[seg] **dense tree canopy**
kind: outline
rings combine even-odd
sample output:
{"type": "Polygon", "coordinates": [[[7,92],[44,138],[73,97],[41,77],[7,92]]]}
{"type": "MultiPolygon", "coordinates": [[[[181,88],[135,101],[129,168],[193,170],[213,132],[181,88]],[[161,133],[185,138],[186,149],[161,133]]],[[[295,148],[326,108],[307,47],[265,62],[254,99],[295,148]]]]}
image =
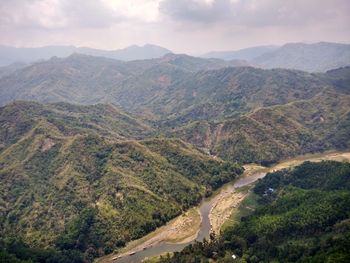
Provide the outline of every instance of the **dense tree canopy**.
{"type": "Polygon", "coordinates": [[[350,187],[349,183],[350,175],[350,164],[330,161],[324,161],[320,163],[306,162],[292,170],[284,170],[269,174],[255,185],[254,191],[259,197],[259,204],[256,209],[251,215],[242,218],[240,223],[227,228],[220,237],[214,237],[209,241],[194,244],[185,248],[182,252],[176,253],[170,258],[163,257],[159,262],[208,262],[208,259],[214,259],[220,262],[232,262],[231,254],[240,257],[234,262],[350,262],[350,187]]]}

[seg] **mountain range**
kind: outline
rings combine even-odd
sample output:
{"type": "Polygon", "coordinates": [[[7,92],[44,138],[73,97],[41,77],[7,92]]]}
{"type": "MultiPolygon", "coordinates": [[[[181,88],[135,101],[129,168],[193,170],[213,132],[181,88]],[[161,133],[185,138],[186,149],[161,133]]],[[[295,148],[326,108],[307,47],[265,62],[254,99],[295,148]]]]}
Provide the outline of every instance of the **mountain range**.
{"type": "Polygon", "coordinates": [[[321,72],[345,66],[349,66],[350,54],[350,44],[343,44],[320,42],[321,43],[311,44],[295,43],[287,44],[273,51],[261,55],[252,60],[254,62],[268,68],[286,68],[302,70],[312,72],[321,72]]]}
{"type": "MultiPolygon", "coordinates": [[[[131,240],[142,237],[198,203],[216,189],[243,173],[242,165],[253,162],[268,165],[296,155],[331,150],[348,150],[350,146],[350,67],[346,66],[319,73],[314,73],[293,69],[257,67],[256,61],[266,56],[255,50],[257,57],[248,62],[240,59],[226,60],[215,58],[201,58],[180,54],[169,53],[156,58],[127,61],[76,53],[60,58],[56,57],[27,64],[19,63],[0,68],[0,237],[0,255],[12,251],[23,260],[54,262],[88,262],[123,246],[131,240]]],[[[319,61],[323,59],[322,65],[339,65],[333,62],[337,55],[314,59],[313,68],[320,67],[319,61]]],[[[278,54],[287,47],[269,47],[269,54],[278,54]]],[[[271,65],[278,62],[277,56],[271,56],[271,65]]]]}
{"type": "Polygon", "coordinates": [[[284,68],[301,70],[311,72],[324,72],[333,69],[350,65],[350,44],[344,44],[324,42],[320,42],[318,43],[309,44],[301,43],[288,43],[282,46],[260,46],[234,51],[212,52],[208,53],[202,56],[209,58],[218,58],[227,60],[238,59],[246,60],[253,65],[258,65],[265,68],[284,68]]]}
{"type": "MultiPolygon", "coordinates": [[[[269,68],[284,68],[301,70],[311,72],[323,72],[333,69],[350,65],[350,44],[344,44],[324,42],[310,44],[298,43],[288,43],[282,46],[259,46],[231,51],[227,51],[209,52],[200,56],[204,58],[215,58],[229,61],[232,60],[239,60],[243,63],[258,67],[269,68]]],[[[104,50],[84,47],[66,46],[50,46],[35,48],[19,48],[4,46],[0,46],[0,67],[9,66],[14,63],[18,64],[28,64],[53,57],[65,58],[75,53],[110,58],[123,61],[142,60],[146,59],[159,58],[172,52],[168,49],[155,45],[147,44],[143,46],[134,45],[123,49],[115,50],[104,50]]],[[[0,78],[3,70],[0,68],[0,78]]]]}
{"type": "Polygon", "coordinates": [[[1,105],[18,100],[33,100],[43,103],[65,102],[83,104],[108,103],[112,104],[144,121],[156,131],[171,137],[180,138],[227,160],[243,162],[270,162],[298,154],[334,148],[345,148],[350,145],[346,134],[349,117],[349,82],[350,68],[346,67],[320,74],[312,74],[301,71],[282,69],[260,69],[247,66],[241,61],[229,61],[199,58],[183,55],[169,54],[157,59],[124,62],[106,58],[75,54],[65,58],[54,58],[19,69],[0,79],[1,105]]]}
{"type": "Polygon", "coordinates": [[[275,46],[271,45],[272,46],[259,46],[230,51],[213,51],[202,55],[201,57],[208,58],[217,58],[225,60],[231,60],[236,59],[247,60],[249,61],[254,59],[266,53],[268,53],[276,50],[280,47],[279,46],[275,46]]]}
{"type": "Polygon", "coordinates": [[[6,46],[0,46],[0,66],[4,66],[16,63],[32,63],[41,60],[46,60],[52,57],[67,57],[75,53],[79,53],[88,55],[99,56],[120,60],[127,61],[141,59],[148,59],[160,57],[172,51],[155,45],[147,44],[143,46],[132,45],[123,49],[113,50],[103,50],[84,47],[66,46],[48,46],[36,48],[18,48],[6,46]]]}
{"type": "Polygon", "coordinates": [[[100,102],[110,102],[118,104],[135,104],[131,97],[134,93],[135,98],[146,99],[154,93],[159,93],[160,89],[167,86],[171,83],[185,78],[187,75],[197,71],[215,69],[231,66],[241,66],[247,64],[240,61],[225,61],[217,59],[205,59],[193,57],[185,55],[177,55],[169,54],[157,59],[124,62],[112,59],[78,54],[74,54],[66,58],[52,58],[49,60],[35,63],[29,66],[19,69],[14,72],[12,68],[1,78],[0,83],[1,96],[0,104],[4,104],[14,100],[24,99],[29,100],[37,100],[41,102],[50,102],[65,101],[73,103],[81,103],[90,104],[100,102]]]}

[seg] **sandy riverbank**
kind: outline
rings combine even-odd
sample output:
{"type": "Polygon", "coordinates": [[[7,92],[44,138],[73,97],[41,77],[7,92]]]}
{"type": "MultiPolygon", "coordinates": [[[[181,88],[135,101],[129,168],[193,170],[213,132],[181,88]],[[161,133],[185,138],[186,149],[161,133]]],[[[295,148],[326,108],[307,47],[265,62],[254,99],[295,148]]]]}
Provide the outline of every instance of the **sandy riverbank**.
{"type": "Polygon", "coordinates": [[[215,234],[219,234],[221,226],[225,223],[227,219],[229,219],[233,209],[237,208],[246,195],[246,193],[239,192],[235,191],[233,192],[229,191],[225,191],[227,192],[222,193],[213,205],[210,212],[209,217],[211,223],[212,229],[212,230],[215,234]]]}
{"type": "Polygon", "coordinates": [[[201,222],[201,217],[198,208],[192,208],[182,215],[172,220],[165,225],[159,228],[153,232],[147,235],[140,239],[131,242],[124,248],[119,252],[102,258],[97,262],[109,262],[119,257],[121,257],[135,253],[151,247],[161,242],[174,243],[179,244],[191,242],[193,240],[197,237],[201,222]]]}
{"type": "MultiPolygon", "coordinates": [[[[177,244],[184,244],[195,240],[198,234],[202,220],[198,207],[191,209],[184,214],[172,220],[166,225],[159,228],[153,232],[140,239],[131,242],[117,254],[115,253],[99,259],[98,262],[110,262],[118,257],[132,254],[154,246],[160,243],[165,242],[177,244]]],[[[247,191],[238,191],[232,188],[222,187],[217,193],[212,204],[209,215],[209,219],[213,230],[215,233],[219,233],[221,227],[230,216],[235,209],[237,208],[247,195],[247,191]]],[[[245,178],[257,173],[262,174],[298,165],[305,161],[313,161],[315,162],[325,160],[350,161],[350,152],[343,153],[341,152],[328,152],[321,154],[300,156],[295,158],[286,160],[269,168],[253,164],[244,165],[245,170],[244,174],[240,177],[245,178]]]]}
{"type": "MultiPolygon", "coordinates": [[[[237,208],[247,195],[247,192],[242,192],[232,189],[230,190],[222,191],[218,196],[212,206],[209,216],[210,222],[212,226],[212,230],[215,234],[219,234],[222,226],[231,215],[233,211],[237,208]]],[[[288,159],[282,162],[271,167],[265,167],[255,164],[250,164],[244,165],[245,172],[241,177],[247,177],[253,174],[258,173],[266,173],[275,171],[296,166],[306,161],[319,162],[323,160],[344,161],[350,161],[350,152],[326,152],[326,153],[310,155],[312,154],[295,157],[297,158],[288,159]]]]}

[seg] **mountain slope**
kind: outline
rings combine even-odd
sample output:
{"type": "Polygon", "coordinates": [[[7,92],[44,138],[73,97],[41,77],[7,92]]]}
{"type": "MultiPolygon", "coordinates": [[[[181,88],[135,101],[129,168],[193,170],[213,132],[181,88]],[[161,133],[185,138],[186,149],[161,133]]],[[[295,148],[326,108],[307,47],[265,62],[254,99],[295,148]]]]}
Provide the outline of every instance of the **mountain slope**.
{"type": "Polygon", "coordinates": [[[37,125],[44,124],[54,128],[57,132],[61,133],[65,136],[71,136],[82,133],[87,134],[101,135],[116,139],[135,139],[144,137],[152,132],[152,128],[145,123],[121,111],[110,105],[103,105],[103,104],[88,106],[81,106],[64,103],[59,103],[48,105],[43,105],[38,103],[19,101],[0,108],[1,112],[0,117],[0,151],[21,139],[27,133],[37,125]]]}
{"type": "Polygon", "coordinates": [[[173,129],[169,129],[169,135],[181,138],[198,146],[209,150],[213,154],[229,160],[247,163],[252,162],[260,162],[267,164],[299,154],[322,151],[336,148],[341,150],[350,148],[349,124],[350,118],[350,99],[349,95],[337,93],[333,90],[326,90],[310,99],[295,101],[287,104],[261,108],[233,119],[215,123],[206,121],[193,122],[173,129]]]}
{"type": "Polygon", "coordinates": [[[28,66],[6,75],[0,79],[0,106],[15,100],[35,100],[43,103],[64,101],[72,103],[87,104],[92,104],[100,102],[108,102],[120,105],[126,104],[133,105],[140,99],[146,101],[174,82],[182,79],[186,77],[191,73],[203,70],[215,69],[235,65],[241,65],[240,62],[227,62],[216,59],[204,59],[192,57],[185,55],[177,55],[169,54],[158,59],[142,60],[127,62],[123,62],[101,57],[95,57],[78,54],[74,54],[65,59],[55,58],[28,66]],[[143,98],[145,94],[149,97],[143,98]]]}
{"type": "Polygon", "coordinates": [[[337,89],[338,90],[344,93],[349,94],[350,92],[350,66],[346,67],[341,68],[328,71],[323,75],[320,76],[325,79],[325,81],[336,87],[337,89]]]}
{"type": "Polygon", "coordinates": [[[149,107],[156,113],[160,115],[163,120],[173,126],[182,123],[190,121],[203,119],[208,120],[219,120],[237,116],[242,113],[250,111],[256,108],[275,105],[284,104],[304,98],[304,99],[311,98],[318,93],[330,85],[314,75],[299,71],[283,70],[284,69],[266,70],[247,67],[238,67],[236,68],[226,68],[215,70],[198,72],[183,80],[170,85],[166,92],[150,103],[149,107]]]}
{"type": "Polygon", "coordinates": [[[0,89],[3,104],[12,99],[33,99],[44,102],[61,100],[77,103],[111,102],[151,122],[155,132],[181,138],[226,159],[247,162],[273,161],[297,154],[327,149],[348,147],[348,134],[349,129],[346,109],[349,102],[348,67],[330,71],[324,74],[312,74],[300,71],[280,69],[267,70],[248,67],[224,67],[230,62],[195,58],[184,55],[169,54],[159,59],[125,62],[76,54],[66,59],[55,59],[27,67],[0,79],[0,89]],[[309,124],[315,122],[318,117],[320,121],[320,126],[309,124]],[[324,130],[324,134],[319,134],[318,130],[324,130]]]}
{"type": "Polygon", "coordinates": [[[24,102],[17,102],[10,105],[0,108],[0,143],[2,147],[0,154],[0,212],[1,216],[0,227],[1,236],[0,245],[11,241],[11,236],[21,240],[31,247],[37,248],[50,247],[61,253],[69,251],[88,261],[97,256],[109,253],[115,248],[132,239],[138,238],[153,230],[196,203],[224,183],[229,181],[242,172],[240,167],[209,156],[180,140],[152,139],[137,141],[132,138],[143,137],[149,128],[141,122],[106,105],[84,106],[76,106],[62,103],[47,105],[24,102]]]}
{"type": "Polygon", "coordinates": [[[324,72],[328,70],[350,65],[350,44],[342,44],[321,42],[319,43],[313,44],[293,43],[287,44],[274,51],[262,55],[254,59],[253,62],[268,68],[285,68],[302,70],[312,72],[324,72]]]}
{"type": "Polygon", "coordinates": [[[7,66],[1,66],[0,69],[0,78],[1,78],[5,76],[13,73],[17,70],[25,67],[29,65],[22,63],[14,63],[12,64],[11,64],[7,66]]]}

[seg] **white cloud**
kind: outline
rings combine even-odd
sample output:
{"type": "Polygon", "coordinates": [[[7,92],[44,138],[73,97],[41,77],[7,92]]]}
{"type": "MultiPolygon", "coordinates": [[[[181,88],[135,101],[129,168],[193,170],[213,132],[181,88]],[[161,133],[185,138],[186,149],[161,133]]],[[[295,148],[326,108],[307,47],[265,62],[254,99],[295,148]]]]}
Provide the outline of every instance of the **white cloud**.
{"type": "Polygon", "coordinates": [[[316,27],[318,23],[324,23],[329,20],[347,17],[350,11],[350,2],[347,0],[290,0],[234,0],[212,0],[209,5],[206,0],[163,0],[160,5],[161,12],[175,21],[185,22],[183,23],[212,24],[222,23],[230,25],[256,27],[275,26],[279,26],[283,25],[290,26],[299,26],[314,22],[316,27]]]}
{"type": "Polygon", "coordinates": [[[0,5],[0,19],[2,27],[7,26],[28,28],[33,27],[44,29],[58,29],[72,27],[106,27],[119,22],[123,19],[120,13],[115,12],[109,8],[100,0],[14,0],[10,1],[2,1],[0,5]]]}
{"type": "Polygon", "coordinates": [[[125,17],[142,21],[149,22],[154,22],[158,20],[159,10],[158,6],[161,0],[142,0],[144,1],[136,0],[127,0],[129,1],[121,0],[102,0],[107,6],[111,8],[116,12],[121,14],[125,17]]]}
{"type": "Polygon", "coordinates": [[[350,42],[350,0],[209,0],[14,0],[8,1],[0,0],[0,44],[22,46],[35,46],[65,44],[113,49],[124,47],[128,45],[150,43],[162,45],[177,52],[186,52],[199,53],[212,50],[234,49],[263,44],[279,44],[302,41],[313,42],[321,41],[350,42]]]}

